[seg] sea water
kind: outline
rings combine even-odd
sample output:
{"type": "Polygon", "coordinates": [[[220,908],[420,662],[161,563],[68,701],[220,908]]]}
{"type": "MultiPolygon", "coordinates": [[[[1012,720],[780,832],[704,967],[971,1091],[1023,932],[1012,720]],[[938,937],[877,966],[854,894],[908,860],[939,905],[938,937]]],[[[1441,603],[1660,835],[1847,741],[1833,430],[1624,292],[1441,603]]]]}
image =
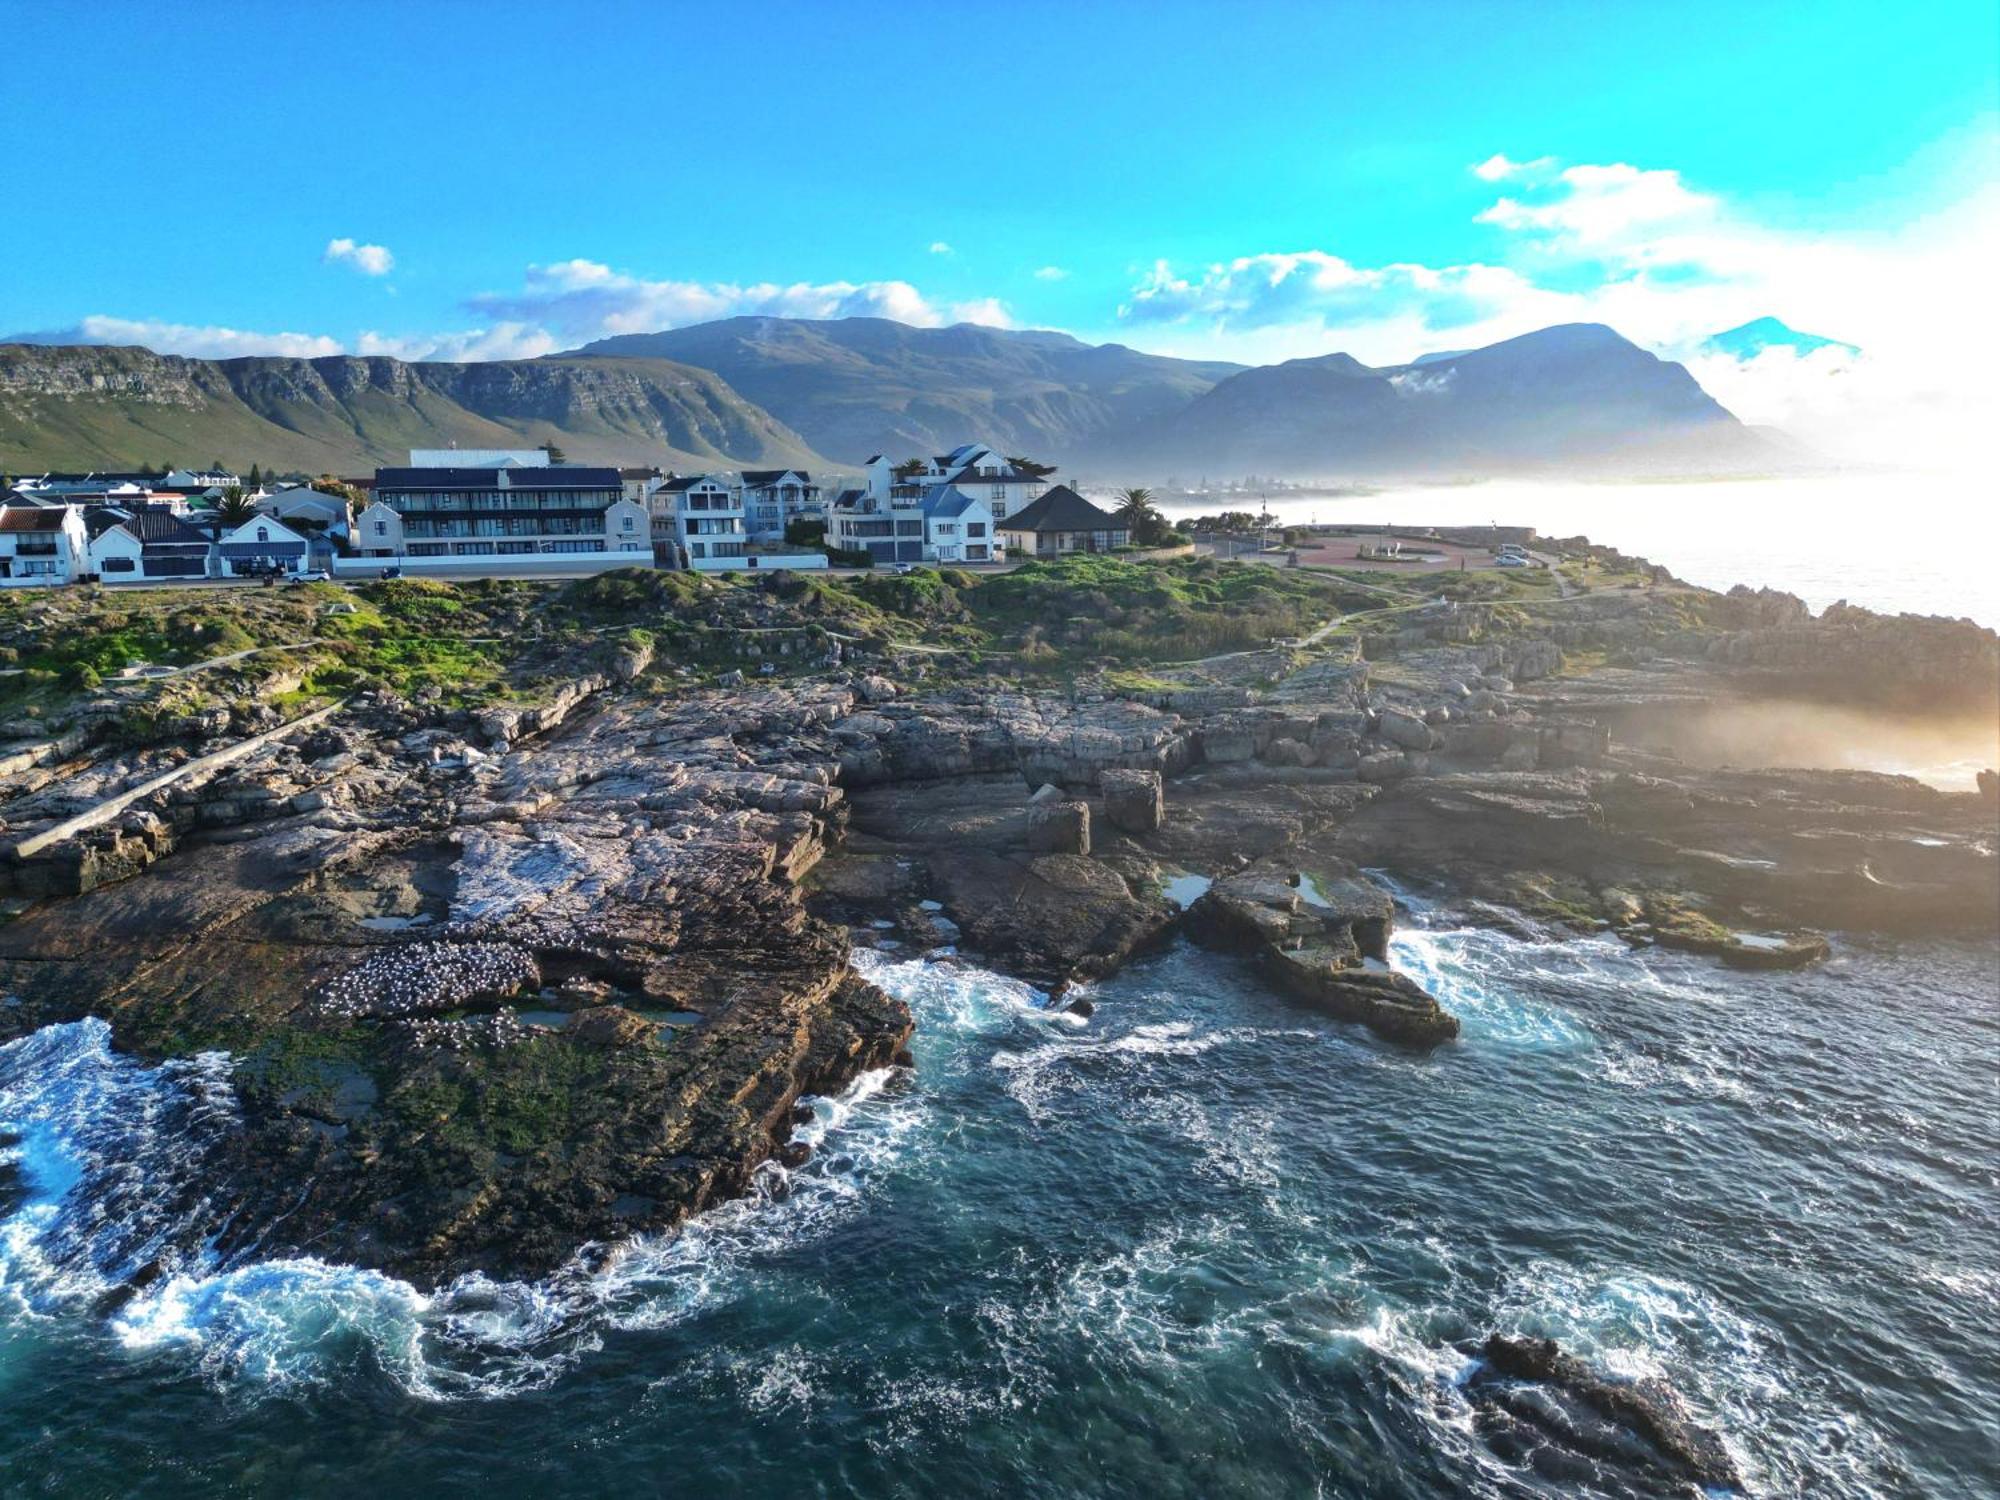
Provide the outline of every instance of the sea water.
{"type": "MultiPolygon", "coordinates": [[[[1462,485],[1414,486],[1348,496],[1272,494],[1267,501],[1275,525],[1392,523],[1413,526],[1532,525],[1545,537],[1582,536],[1666,567],[1688,582],[1715,589],[1765,585],[1797,594],[1816,611],[1840,599],[1881,612],[1969,617],[1988,627],[2000,627],[2000,579],[1990,562],[2000,551],[2000,511],[1992,503],[1990,474],[1856,474],[1715,482],[1596,483],[1514,480],[1462,485]]],[[[1238,495],[1170,507],[1171,518],[1225,510],[1260,511],[1265,497],[1238,495]]]]}
{"type": "Polygon", "coordinates": [[[858,965],[917,1014],[916,1068],[867,1074],[802,1128],[813,1158],[669,1238],[638,1240],[540,1281],[423,1287],[303,1257],[219,1265],[176,1237],[211,1143],[232,1126],[224,1058],[146,1068],[111,1052],[101,1022],[50,1028],[0,1050],[0,1491],[10,1494],[579,1494],[1188,1496],[1647,1494],[1643,1480],[1606,1465],[1556,1484],[1491,1450],[1464,1382],[1486,1333],[1550,1335],[1612,1375],[1666,1379],[1724,1440],[1756,1493],[1815,1497],[1986,1494],[1997,1468],[1995,1322],[2000,1303],[1992,1090],[2000,1055],[1992,945],[1840,943],[1830,963],[1798,974],[1749,974],[1605,941],[1536,943],[1422,914],[1394,938],[1394,957],[1464,1019],[1463,1039],[1426,1055],[1389,1045],[1260,989],[1236,963],[1182,945],[1092,989],[1089,1020],[1051,1008],[1030,988],[947,958],[857,955],[858,965]],[[105,1291],[169,1245],[183,1268],[118,1304],[105,1291]]]}

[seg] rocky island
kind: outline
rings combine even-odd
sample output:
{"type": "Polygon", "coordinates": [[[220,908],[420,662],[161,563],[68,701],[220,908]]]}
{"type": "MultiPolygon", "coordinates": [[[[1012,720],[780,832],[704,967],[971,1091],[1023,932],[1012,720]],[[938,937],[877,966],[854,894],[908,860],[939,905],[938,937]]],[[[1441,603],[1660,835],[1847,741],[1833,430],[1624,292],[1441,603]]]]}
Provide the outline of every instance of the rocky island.
{"type": "Polygon", "coordinates": [[[0,601],[0,1042],[87,1016],[107,1021],[115,1047],[148,1060],[220,1055],[225,1078],[199,1190],[170,1238],[135,1239],[106,1277],[140,1285],[189,1257],[310,1254],[420,1279],[537,1273],[746,1191],[765,1162],[796,1160],[801,1102],[908,1059],[911,1014],[850,966],[855,944],[965,955],[1087,1009],[1088,983],[1181,936],[1239,956],[1288,1003],[1414,1048],[1450,1044],[1459,1022],[1388,958],[1396,881],[1421,885],[1483,923],[1544,934],[1607,933],[1754,968],[1813,964],[1830,930],[1990,935],[2000,902],[2000,785],[1989,771],[1961,790],[1876,771],[1730,767],[1675,753],[1668,731],[1719,708],[1779,718],[1815,704],[1907,722],[1995,722],[2000,638],[1968,622],[1825,610],[1773,593],[1709,593],[1577,538],[1554,570],[1388,578],[1184,559],[1077,558],[1003,573],[727,580],[633,571],[567,584],[389,582],[214,594],[80,590],[0,601]]]}

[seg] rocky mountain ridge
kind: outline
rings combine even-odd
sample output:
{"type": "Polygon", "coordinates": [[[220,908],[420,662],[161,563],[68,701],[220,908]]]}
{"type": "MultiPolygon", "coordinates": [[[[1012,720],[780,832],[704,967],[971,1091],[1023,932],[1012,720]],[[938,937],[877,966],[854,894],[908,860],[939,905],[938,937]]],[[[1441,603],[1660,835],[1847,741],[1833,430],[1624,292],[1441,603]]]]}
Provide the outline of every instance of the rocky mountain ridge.
{"type": "Polygon", "coordinates": [[[720,466],[727,463],[812,464],[822,461],[805,440],[741,397],[713,372],[659,360],[537,360],[464,363],[408,362],[383,356],[267,357],[203,360],[120,347],[0,344],[0,472],[129,467],[218,454],[243,467],[350,474],[404,459],[407,449],[421,446],[518,447],[553,442],[575,457],[607,462],[720,466]]]}

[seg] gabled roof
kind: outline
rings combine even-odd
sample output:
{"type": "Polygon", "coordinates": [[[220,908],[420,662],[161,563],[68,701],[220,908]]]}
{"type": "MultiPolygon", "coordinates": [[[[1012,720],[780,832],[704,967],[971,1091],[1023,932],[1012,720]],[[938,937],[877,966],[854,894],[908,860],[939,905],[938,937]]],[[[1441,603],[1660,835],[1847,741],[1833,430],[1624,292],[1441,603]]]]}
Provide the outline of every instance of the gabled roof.
{"type": "Polygon", "coordinates": [[[164,510],[143,508],[136,509],[116,524],[147,546],[178,545],[208,545],[211,538],[182,519],[164,510]]]}
{"type": "Polygon", "coordinates": [[[265,539],[269,541],[304,541],[303,537],[278,519],[265,516],[255,516],[235,527],[225,530],[224,540],[244,541],[254,539],[252,528],[262,528],[269,534],[265,539]],[[244,533],[252,533],[248,538],[244,533]]]}
{"type": "Polygon", "coordinates": [[[952,485],[934,487],[924,498],[921,508],[926,517],[932,519],[951,519],[962,515],[973,508],[986,509],[985,502],[975,499],[952,485]]]}
{"type": "Polygon", "coordinates": [[[878,453],[869,457],[865,462],[865,466],[871,466],[884,460],[885,455],[878,453]]]}
{"type": "Polygon", "coordinates": [[[705,483],[709,483],[726,490],[728,486],[725,482],[711,475],[694,475],[680,476],[670,477],[662,487],[664,491],[677,493],[684,492],[705,483]]]}
{"type": "Polygon", "coordinates": [[[832,506],[837,509],[846,509],[855,507],[867,498],[868,493],[865,489],[849,488],[840,491],[831,502],[832,506]]]}
{"type": "Polygon", "coordinates": [[[15,533],[59,532],[63,529],[68,516],[68,507],[8,506],[0,508],[0,532],[15,533]]]}
{"type": "Polygon", "coordinates": [[[742,470],[742,479],[745,484],[751,486],[761,486],[777,483],[790,476],[795,476],[802,482],[810,483],[810,474],[806,471],[790,469],[778,469],[774,470],[742,470]]]}
{"type": "Polygon", "coordinates": [[[1130,529],[1118,517],[1095,506],[1067,486],[1058,485],[1018,512],[998,521],[997,528],[1004,531],[1045,532],[1124,530],[1130,529]]]}

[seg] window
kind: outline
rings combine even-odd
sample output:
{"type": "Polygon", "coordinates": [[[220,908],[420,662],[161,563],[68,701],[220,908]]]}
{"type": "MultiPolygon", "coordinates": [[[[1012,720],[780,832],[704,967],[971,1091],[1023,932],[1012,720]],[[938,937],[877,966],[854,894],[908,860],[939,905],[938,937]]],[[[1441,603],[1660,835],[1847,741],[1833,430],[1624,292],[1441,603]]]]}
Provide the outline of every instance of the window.
{"type": "Polygon", "coordinates": [[[634,521],[632,517],[628,515],[623,518],[622,525],[622,530],[629,532],[634,529],[634,521]]]}
{"type": "Polygon", "coordinates": [[[935,527],[936,534],[943,536],[955,536],[957,532],[957,523],[937,523],[935,527]]]}
{"type": "Polygon", "coordinates": [[[385,521],[379,519],[374,522],[374,534],[378,537],[386,536],[387,532],[387,525],[385,521]]]}
{"type": "Polygon", "coordinates": [[[256,540],[261,543],[269,541],[269,535],[268,528],[260,525],[257,529],[256,540]]]}
{"type": "Polygon", "coordinates": [[[100,564],[100,571],[108,573],[128,573],[134,570],[134,560],[129,557],[113,557],[105,557],[100,564]]]}
{"type": "Polygon", "coordinates": [[[968,523],[966,530],[968,537],[984,537],[986,533],[986,527],[984,523],[968,523]]]}

